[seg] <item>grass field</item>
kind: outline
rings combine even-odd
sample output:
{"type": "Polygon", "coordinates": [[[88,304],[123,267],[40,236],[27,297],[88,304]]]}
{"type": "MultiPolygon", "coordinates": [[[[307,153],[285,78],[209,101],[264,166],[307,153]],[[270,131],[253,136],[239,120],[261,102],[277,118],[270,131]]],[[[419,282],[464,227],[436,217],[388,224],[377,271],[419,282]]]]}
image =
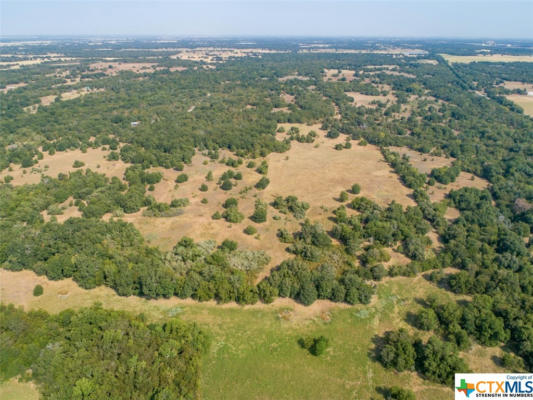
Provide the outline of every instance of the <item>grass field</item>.
{"type": "Polygon", "coordinates": [[[525,56],[502,55],[500,54],[481,55],[469,56],[459,56],[455,55],[441,54],[442,57],[446,59],[449,63],[460,63],[483,62],[533,62],[533,55],[529,56],[523,55],[525,56]]]}
{"type": "Polygon", "coordinates": [[[533,96],[519,95],[510,95],[506,98],[511,101],[512,101],[522,107],[524,111],[524,114],[528,115],[532,117],[533,117],[533,96]]]}
{"type": "Polygon", "coordinates": [[[57,178],[58,173],[66,173],[77,170],[73,165],[74,161],[78,160],[86,163],[81,169],[90,169],[94,172],[103,173],[110,177],[116,176],[122,178],[128,165],[121,161],[109,161],[105,158],[110,152],[99,149],[88,148],[85,153],[80,150],[75,150],[60,152],[56,152],[53,156],[43,152],[43,159],[33,166],[29,168],[23,168],[19,165],[12,165],[12,171],[4,170],[0,172],[0,179],[3,179],[6,175],[10,175],[14,178],[11,184],[17,185],[40,183],[41,175],[45,175],[57,178]]]}
{"type": "Polygon", "coordinates": [[[12,379],[8,381],[0,384],[0,400],[39,400],[39,394],[33,383],[29,382],[18,382],[17,379],[12,379]]]}
{"type": "MultiPolygon", "coordinates": [[[[54,313],[66,308],[87,306],[98,300],[105,307],[145,313],[150,319],[159,320],[175,315],[187,321],[194,321],[211,333],[213,345],[203,361],[201,391],[203,399],[361,399],[380,398],[376,391],[381,386],[399,385],[414,390],[418,399],[440,400],[451,398],[451,389],[425,381],[415,373],[397,373],[386,370],[373,358],[375,336],[402,326],[414,330],[404,321],[408,312],[415,312],[420,306],[417,301],[430,293],[435,293],[443,298],[452,298],[451,294],[435,287],[422,277],[387,279],[378,285],[378,293],[369,306],[338,305],[320,300],[307,308],[286,299],[279,299],[270,305],[259,304],[245,307],[229,304],[220,306],[212,302],[202,303],[174,298],[165,300],[147,300],[134,297],[119,297],[110,289],[103,287],[90,290],[81,289],[70,280],[50,281],[29,271],[15,272],[0,270],[0,297],[5,304],[11,302],[29,309],[42,308],[54,313]],[[298,346],[297,341],[300,337],[322,335],[329,338],[331,345],[326,354],[318,358],[310,355],[298,346]],[[44,294],[38,298],[31,296],[35,283],[43,284],[44,294]]],[[[501,353],[501,349],[476,346],[463,356],[481,371],[500,371],[491,358],[501,353]]],[[[0,391],[15,390],[17,385],[10,382],[0,386],[0,391]]]]}

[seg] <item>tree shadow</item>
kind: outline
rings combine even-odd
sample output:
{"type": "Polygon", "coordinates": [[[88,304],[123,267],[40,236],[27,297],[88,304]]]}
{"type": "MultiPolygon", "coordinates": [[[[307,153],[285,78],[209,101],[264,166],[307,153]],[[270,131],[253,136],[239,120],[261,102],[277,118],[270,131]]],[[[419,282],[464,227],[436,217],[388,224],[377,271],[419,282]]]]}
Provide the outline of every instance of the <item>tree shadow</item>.
{"type": "Polygon", "coordinates": [[[376,362],[380,362],[380,355],[381,351],[385,344],[385,342],[384,337],[378,335],[374,335],[371,340],[374,346],[368,350],[368,356],[371,360],[376,362]]]}

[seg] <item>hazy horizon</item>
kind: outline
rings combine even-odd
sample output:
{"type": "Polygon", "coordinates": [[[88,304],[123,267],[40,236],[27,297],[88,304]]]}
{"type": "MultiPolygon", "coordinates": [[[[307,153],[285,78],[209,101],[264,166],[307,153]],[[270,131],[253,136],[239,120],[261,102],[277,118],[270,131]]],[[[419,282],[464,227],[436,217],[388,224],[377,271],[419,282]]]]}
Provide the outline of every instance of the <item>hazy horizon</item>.
{"type": "Polygon", "coordinates": [[[533,14],[533,2],[512,0],[502,1],[471,0],[467,1],[444,1],[440,0],[418,1],[393,0],[383,1],[325,1],[321,0],[309,1],[302,0],[270,1],[259,0],[241,1],[212,0],[208,1],[144,1],[116,0],[104,2],[99,0],[20,1],[2,0],[0,11],[0,34],[7,37],[42,36],[65,36],[194,37],[317,37],[404,38],[490,39],[532,39],[531,18],[533,14]]]}

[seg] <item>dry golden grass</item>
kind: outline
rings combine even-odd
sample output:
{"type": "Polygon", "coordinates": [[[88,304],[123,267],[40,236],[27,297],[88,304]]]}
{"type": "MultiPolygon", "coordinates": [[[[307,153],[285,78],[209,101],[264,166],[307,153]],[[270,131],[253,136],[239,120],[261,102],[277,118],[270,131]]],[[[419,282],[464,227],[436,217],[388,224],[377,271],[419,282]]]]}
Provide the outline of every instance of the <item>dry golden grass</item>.
{"type": "Polygon", "coordinates": [[[279,78],[278,77],[278,81],[283,82],[294,79],[301,80],[309,80],[309,77],[303,76],[301,76],[297,74],[292,74],[294,75],[289,75],[279,78]]]}
{"type": "Polygon", "coordinates": [[[527,55],[519,56],[497,54],[490,54],[486,55],[482,54],[473,56],[459,56],[455,55],[441,54],[445,60],[451,63],[460,63],[483,62],[533,62],[533,56],[525,56],[527,55]]]}
{"type": "Polygon", "coordinates": [[[388,48],[371,50],[348,49],[326,48],[311,48],[301,49],[297,52],[302,53],[324,53],[347,54],[386,54],[403,55],[410,56],[427,54],[427,51],[419,49],[407,48],[392,47],[388,48]]]}
{"type": "Polygon", "coordinates": [[[391,146],[389,149],[402,155],[408,155],[410,164],[416,168],[422,173],[430,173],[432,169],[436,168],[440,168],[446,166],[450,166],[454,160],[453,158],[448,158],[436,156],[431,155],[418,152],[405,147],[401,147],[391,146]]]}
{"type": "Polygon", "coordinates": [[[60,98],[62,99],[60,100],[71,100],[90,93],[95,93],[105,91],[105,89],[103,88],[96,88],[92,89],[87,87],[83,87],[85,88],[70,91],[62,93],[60,98]]]}
{"type": "Polygon", "coordinates": [[[288,94],[284,92],[282,92],[280,96],[285,102],[291,104],[295,102],[295,96],[288,94]]]}
{"type": "Polygon", "coordinates": [[[6,93],[11,90],[13,90],[22,87],[27,86],[27,83],[21,82],[19,83],[13,84],[9,84],[4,87],[5,88],[0,89],[0,93],[6,93]]]}
{"type": "Polygon", "coordinates": [[[122,178],[125,170],[128,165],[121,161],[109,161],[105,159],[108,152],[100,149],[96,149],[88,148],[85,154],[80,150],[76,150],[61,152],[57,152],[51,156],[47,153],[44,153],[44,158],[31,168],[22,168],[18,165],[12,167],[13,171],[4,170],[0,172],[0,179],[3,179],[7,174],[14,178],[11,183],[15,185],[32,184],[40,182],[42,174],[56,178],[59,173],[66,173],[76,170],[73,166],[74,161],[78,160],[85,163],[84,169],[88,168],[96,172],[103,173],[110,177],[116,176],[122,178]]]}
{"type": "Polygon", "coordinates": [[[57,96],[55,95],[47,95],[49,96],[44,96],[40,98],[40,105],[44,106],[48,106],[54,102],[57,96]]]}
{"type": "Polygon", "coordinates": [[[501,86],[511,90],[520,89],[528,91],[533,91],[533,84],[524,82],[514,81],[505,81],[501,86]]]}
{"type": "Polygon", "coordinates": [[[210,63],[223,62],[231,58],[252,56],[250,57],[261,57],[262,54],[277,53],[286,53],[287,51],[263,49],[257,48],[249,48],[245,49],[229,48],[202,47],[204,48],[186,49],[188,48],[178,49],[174,49],[180,51],[176,54],[170,56],[170,58],[177,59],[210,63]]]}
{"type": "Polygon", "coordinates": [[[156,63],[149,63],[145,62],[137,63],[127,63],[111,61],[103,61],[99,62],[93,63],[88,67],[93,71],[103,72],[107,75],[115,75],[123,71],[131,71],[135,73],[144,73],[148,72],[150,73],[156,71],[156,63]]]}
{"type": "Polygon", "coordinates": [[[346,95],[353,98],[354,105],[359,106],[364,106],[372,108],[376,107],[376,104],[372,104],[372,102],[377,101],[385,103],[390,100],[390,101],[394,101],[395,97],[390,93],[386,96],[378,95],[380,96],[375,96],[362,94],[358,92],[345,92],[346,95]]]}
{"type": "Polygon", "coordinates": [[[532,117],[533,117],[533,96],[525,95],[508,95],[510,96],[506,96],[508,100],[512,101],[522,107],[524,111],[524,114],[528,115],[532,117]]]}
{"type": "Polygon", "coordinates": [[[46,222],[50,221],[52,217],[55,217],[58,222],[62,223],[70,218],[75,218],[83,216],[77,207],[71,204],[74,200],[71,196],[66,201],[58,205],[63,209],[62,214],[53,216],[48,214],[47,210],[42,211],[41,214],[46,222]]]}
{"type": "Polygon", "coordinates": [[[438,65],[438,61],[437,60],[429,59],[422,59],[418,60],[418,63],[425,64],[438,65]]]}
{"type": "Polygon", "coordinates": [[[477,373],[503,373],[508,372],[496,362],[497,359],[502,357],[504,353],[501,347],[485,347],[477,344],[473,344],[471,349],[466,352],[462,352],[460,355],[464,358],[471,370],[477,373]]]}
{"type": "MultiPolygon", "coordinates": [[[[327,139],[319,124],[309,126],[302,124],[279,124],[287,130],[292,126],[298,126],[302,135],[314,130],[319,134],[316,145],[293,142],[289,151],[284,153],[272,153],[266,157],[269,167],[270,185],[261,192],[252,187],[262,176],[243,165],[236,169],[242,173],[243,179],[230,191],[222,191],[215,182],[229,168],[223,164],[211,161],[198,153],[193,159],[192,164],[185,167],[184,171],[190,179],[176,187],[175,179],[181,172],[165,169],[157,169],[163,173],[163,180],[155,186],[155,190],[151,193],[158,201],[167,203],[176,198],[188,198],[190,203],[179,216],[162,218],[144,217],[141,212],[125,215],[122,219],[134,224],[152,245],[156,245],[165,250],[171,249],[182,236],[189,236],[196,240],[214,239],[219,242],[227,238],[238,241],[241,248],[266,251],[272,258],[271,262],[259,277],[288,257],[284,244],[280,243],[276,235],[278,228],[285,228],[291,231],[297,230],[299,222],[291,216],[282,215],[278,221],[271,218],[278,212],[270,207],[267,223],[257,224],[247,218],[253,213],[255,199],[259,198],[269,203],[277,196],[294,195],[311,206],[306,215],[330,228],[331,223],[328,219],[333,209],[340,205],[335,199],[342,190],[348,190],[353,183],[359,183],[362,189],[361,194],[383,205],[395,201],[405,206],[415,204],[409,196],[411,191],[402,185],[395,174],[384,161],[378,149],[373,146],[358,146],[356,142],[351,149],[339,151],[333,149],[334,144],[344,141],[343,137],[333,140],[327,139]],[[237,224],[229,224],[224,219],[214,220],[210,217],[217,211],[223,211],[222,204],[229,197],[238,197],[239,209],[247,219],[237,224]],[[253,225],[258,231],[257,237],[244,234],[243,229],[248,225],[253,225]],[[210,170],[213,174],[215,181],[206,183],[205,177],[210,170]],[[210,188],[206,193],[198,189],[203,182],[210,188]],[[251,188],[245,193],[239,193],[247,187],[251,188]],[[208,200],[207,205],[200,202],[204,198],[208,200]]],[[[226,156],[231,156],[230,152],[222,152],[226,156]]],[[[280,140],[286,134],[278,134],[280,140]]]]}
{"type": "Polygon", "coordinates": [[[6,382],[0,382],[0,400],[39,400],[39,393],[36,388],[34,382],[19,382],[16,377],[6,382]]]}
{"type": "Polygon", "coordinates": [[[428,188],[428,192],[431,202],[437,202],[443,200],[448,193],[452,190],[457,190],[463,187],[471,187],[479,189],[484,189],[488,187],[489,183],[484,179],[478,177],[470,173],[465,172],[461,172],[455,182],[453,182],[447,185],[444,185],[437,183],[433,186],[428,188]]]}
{"type": "MultiPolygon", "coordinates": [[[[300,199],[309,202],[312,208],[324,206],[330,209],[339,205],[334,198],[343,190],[348,190],[353,183],[359,183],[361,187],[361,195],[369,198],[384,206],[394,200],[405,206],[415,204],[408,195],[412,192],[401,184],[396,175],[384,161],[378,148],[371,145],[359,146],[357,142],[352,142],[352,148],[339,151],[333,148],[336,143],[343,143],[345,138],[342,134],[338,139],[332,140],[325,137],[326,132],[320,129],[320,124],[309,126],[302,124],[279,124],[287,130],[296,125],[304,135],[312,129],[319,134],[315,144],[304,144],[295,142],[291,143],[291,150],[283,154],[275,153],[268,155],[270,184],[264,192],[274,195],[281,195],[294,194],[300,199]]],[[[279,134],[280,139],[285,134],[279,134]]]]}
{"type": "Polygon", "coordinates": [[[347,82],[352,81],[356,78],[353,76],[355,75],[355,71],[349,70],[340,70],[340,71],[336,69],[324,69],[324,75],[323,80],[326,81],[338,81],[344,78],[347,82]]]}
{"type": "Polygon", "coordinates": [[[448,207],[444,215],[445,218],[449,221],[451,221],[457,219],[460,215],[460,211],[457,209],[453,207],[448,207]]]}

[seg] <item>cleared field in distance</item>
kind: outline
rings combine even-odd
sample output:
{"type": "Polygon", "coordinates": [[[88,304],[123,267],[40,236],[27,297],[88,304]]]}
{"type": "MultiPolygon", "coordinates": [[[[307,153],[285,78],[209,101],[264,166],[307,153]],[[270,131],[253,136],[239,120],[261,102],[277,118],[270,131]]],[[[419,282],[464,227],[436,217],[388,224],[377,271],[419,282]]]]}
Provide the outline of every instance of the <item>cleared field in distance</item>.
{"type": "Polygon", "coordinates": [[[485,55],[465,56],[459,56],[455,55],[441,54],[442,57],[446,59],[449,63],[460,63],[483,62],[533,62],[533,55],[527,56],[519,56],[496,54],[485,55]]]}
{"type": "MultiPolygon", "coordinates": [[[[387,279],[378,284],[378,293],[369,306],[336,305],[320,300],[308,308],[286,299],[278,299],[271,305],[260,304],[249,306],[221,305],[176,299],[148,300],[136,297],[119,297],[110,289],[102,286],[88,291],[78,287],[72,280],[50,281],[29,271],[13,272],[0,269],[0,294],[4,302],[24,306],[26,310],[40,308],[55,313],[67,308],[79,308],[100,301],[104,307],[145,313],[150,319],[158,320],[177,315],[184,320],[194,321],[212,333],[212,346],[204,361],[201,395],[205,399],[345,399],[351,398],[370,399],[378,387],[396,385],[411,388],[420,399],[445,400],[452,396],[451,389],[422,380],[416,373],[398,373],[384,369],[373,357],[374,336],[401,327],[413,330],[404,320],[408,312],[416,312],[420,306],[416,300],[433,293],[443,299],[461,298],[437,288],[422,277],[387,279]],[[324,335],[330,339],[331,345],[326,354],[318,358],[310,355],[298,346],[297,341],[300,337],[324,335]],[[32,289],[38,283],[44,287],[44,295],[33,298],[32,289]]],[[[495,364],[491,356],[502,354],[499,348],[474,348],[463,356],[478,367],[476,371],[498,372],[502,369],[495,364]]]]}
{"type": "Polygon", "coordinates": [[[43,159],[33,166],[28,168],[23,168],[19,165],[12,166],[12,171],[7,170],[0,171],[0,180],[9,175],[15,179],[10,183],[14,185],[33,184],[40,182],[42,174],[56,178],[59,173],[67,173],[81,168],[73,168],[73,163],[77,160],[81,161],[86,164],[80,169],[90,169],[95,172],[103,173],[110,177],[116,176],[122,179],[124,172],[128,165],[121,161],[109,161],[105,158],[110,152],[99,149],[88,148],[85,153],[78,149],[69,151],[57,152],[53,155],[49,155],[47,152],[43,153],[43,159]]]}
{"type": "Polygon", "coordinates": [[[533,117],[533,96],[519,95],[516,94],[512,95],[506,96],[508,100],[512,101],[523,108],[525,114],[530,116],[533,117]]]}

